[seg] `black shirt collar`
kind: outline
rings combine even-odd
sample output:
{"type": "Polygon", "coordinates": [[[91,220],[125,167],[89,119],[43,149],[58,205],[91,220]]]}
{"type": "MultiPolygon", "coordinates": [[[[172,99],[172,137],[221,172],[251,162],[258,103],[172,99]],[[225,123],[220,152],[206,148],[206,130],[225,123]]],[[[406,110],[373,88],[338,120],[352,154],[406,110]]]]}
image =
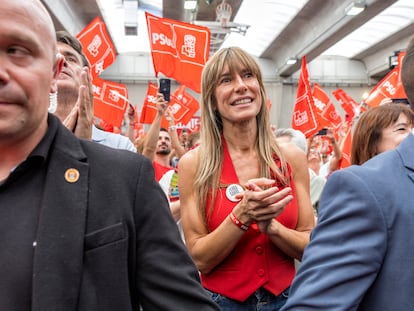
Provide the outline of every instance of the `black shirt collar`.
{"type": "Polygon", "coordinates": [[[48,126],[47,131],[45,135],[31,153],[29,154],[28,159],[31,158],[36,158],[41,159],[44,161],[46,161],[50,152],[52,144],[55,138],[57,132],[58,126],[58,121],[55,117],[50,114],[48,116],[48,126]]]}
{"type": "Polygon", "coordinates": [[[55,137],[57,133],[58,127],[58,119],[49,113],[47,123],[48,121],[48,127],[46,133],[39,143],[28,156],[27,158],[11,171],[10,175],[4,180],[0,181],[0,186],[4,185],[11,182],[23,174],[31,168],[43,166],[47,161],[49,157],[55,137]]]}

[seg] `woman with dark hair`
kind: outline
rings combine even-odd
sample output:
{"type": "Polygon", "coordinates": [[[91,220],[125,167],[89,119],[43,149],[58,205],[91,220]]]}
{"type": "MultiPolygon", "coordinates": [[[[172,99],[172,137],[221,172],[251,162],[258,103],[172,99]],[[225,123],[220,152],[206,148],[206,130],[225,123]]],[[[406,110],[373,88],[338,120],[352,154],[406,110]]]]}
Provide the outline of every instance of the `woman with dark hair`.
{"type": "Polygon", "coordinates": [[[399,145],[408,135],[412,130],[414,123],[414,114],[407,104],[386,104],[375,107],[363,113],[356,124],[353,134],[352,142],[351,163],[353,164],[360,165],[376,155],[382,152],[393,149],[399,145]]]}

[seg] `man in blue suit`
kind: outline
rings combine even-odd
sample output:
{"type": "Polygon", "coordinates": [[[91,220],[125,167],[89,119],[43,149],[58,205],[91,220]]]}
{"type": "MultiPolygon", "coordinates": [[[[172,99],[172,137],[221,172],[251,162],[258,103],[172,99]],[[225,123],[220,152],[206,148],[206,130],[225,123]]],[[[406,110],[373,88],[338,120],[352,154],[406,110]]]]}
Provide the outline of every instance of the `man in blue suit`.
{"type": "MultiPolygon", "coordinates": [[[[304,253],[302,264],[292,285],[287,303],[281,310],[307,311],[312,310],[368,310],[372,311],[397,310],[414,310],[414,271],[413,267],[414,259],[414,197],[414,137],[411,133],[396,149],[380,154],[361,166],[355,166],[333,173],[328,180],[320,201],[318,223],[311,235],[311,240],[304,253]]],[[[402,66],[402,81],[412,108],[414,109],[414,41],[408,46],[402,66]]]]}

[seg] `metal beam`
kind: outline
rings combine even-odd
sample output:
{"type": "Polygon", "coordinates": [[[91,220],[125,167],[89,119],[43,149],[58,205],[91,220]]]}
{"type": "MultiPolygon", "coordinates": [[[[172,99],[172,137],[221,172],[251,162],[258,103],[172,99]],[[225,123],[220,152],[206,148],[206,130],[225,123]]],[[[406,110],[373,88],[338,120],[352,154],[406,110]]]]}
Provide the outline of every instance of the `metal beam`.
{"type": "Polygon", "coordinates": [[[309,63],[324,51],[330,47],[396,1],[397,0],[367,0],[367,10],[356,16],[352,17],[345,15],[345,8],[349,5],[350,1],[336,0],[327,1],[323,0],[310,0],[283,32],[269,47],[262,55],[262,57],[272,58],[275,62],[276,68],[276,74],[285,77],[291,75],[300,69],[301,62],[291,65],[286,65],[286,60],[290,57],[294,56],[300,59],[305,54],[309,63]]]}

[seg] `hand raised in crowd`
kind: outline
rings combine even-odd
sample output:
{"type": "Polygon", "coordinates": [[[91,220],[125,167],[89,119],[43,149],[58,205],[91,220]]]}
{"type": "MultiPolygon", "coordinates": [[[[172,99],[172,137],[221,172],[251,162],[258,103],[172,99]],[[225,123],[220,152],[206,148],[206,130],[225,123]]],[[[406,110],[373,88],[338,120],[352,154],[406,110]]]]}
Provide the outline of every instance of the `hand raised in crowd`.
{"type": "Polygon", "coordinates": [[[77,101],[75,105],[70,113],[62,123],[78,137],[89,140],[91,140],[92,135],[93,117],[93,89],[90,76],[89,70],[87,67],[83,67],[81,74],[81,84],[79,88],[79,95],[77,101]]]}
{"type": "Polygon", "coordinates": [[[137,120],[135,120],[135,115],[136,117],[135,110],[136,110],[135,106],[129,103],[128,105],[127,112],[127,113],[129,124],[133,125],[137,120]]]}
{"type": "Polygon", "coordinates": [[[156,105],[157,109],[159,115],[164,116],[166,115],[166,113],[168,106],[168,100],[167,102],[164,98],[164,95],[161,93],[157,93],[156,101],[156,105]]]}
{"type": "Polygon", "coordinates": [[[334,142],[336,140],[335,137],[335,132],[333,128],[327,128],[326,137],[332,142],[334,142]]]}
{"type": "Polygon", "coordinates": [[[127,110],[128,122],[128,127],[126,132],[126,136],[132,141],[134,141],[136,140],[135,135],[135,126],[138,122],[138,120],[136,120],[136,108],[133,104],[129,103],[128,106],[127,110]]]}

